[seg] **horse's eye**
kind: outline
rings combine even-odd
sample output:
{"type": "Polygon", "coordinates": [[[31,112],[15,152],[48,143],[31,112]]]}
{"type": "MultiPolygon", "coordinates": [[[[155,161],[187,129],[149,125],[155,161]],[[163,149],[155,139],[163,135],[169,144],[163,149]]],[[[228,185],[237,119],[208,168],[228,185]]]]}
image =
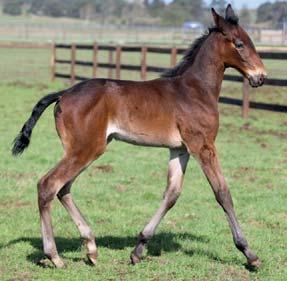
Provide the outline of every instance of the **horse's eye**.
{"type": "Polygon", "coordinates": [[[234,43],[235,47],[238,49],[243,49],[244,47],[244,45],[242,41],[240,40],[236,40],[234,43]]]}

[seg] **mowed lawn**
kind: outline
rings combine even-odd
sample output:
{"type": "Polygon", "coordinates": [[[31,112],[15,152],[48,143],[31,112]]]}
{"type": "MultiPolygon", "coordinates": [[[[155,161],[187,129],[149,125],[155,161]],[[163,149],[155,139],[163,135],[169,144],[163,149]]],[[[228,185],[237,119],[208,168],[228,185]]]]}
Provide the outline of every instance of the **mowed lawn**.
{"type": "MultiPolygon", "coordinates": [[[[256,272],[249,271],[245,266],[246,261],[243,255],[237,251],[233,243],[229,227],[222,209],[218,206],[206,179],[194,159],[190,160],[185,179],[183,193],[175,206],[165,217],[147,248],[142,263],[136,266],[129,265],[129,255],[135,244],[137,235],[159,206],[166,183],[166,173],[169,153],[167,149],[138,147],[118,142],[112,142],[103,156],[92,164],[75,182],[72,191],[76,202],[94,230],[99,250],[98,264],[94,267],[88,265],[83,244],[75,227],[64,209],[57,200],[54,201],[52,215],[56,240],[59,252],[68,267],[64,269],[55,269],[49,265],[45,268],[38,264],[43,257],[37,202],[36,182],[62,157],[62,148],[54,127],[53,105],[45,112],[34,130],[30,148],[19,158],[13,158],[10,153],[11,142],[29,115],[34,104],[45,94],[63,88],[63,83],[50,84],[40,67],[39,76],[43,75],[43,80],[39,79],[37,72],[27,78],[28,68],[21,78],[17,73],[22,67],[11,63],[3,73],[12,79],[3,79],[0,88],[0,230],[0,280],[207,280],[283,280],[287,279],[287,115],[283,114],[252,110],[248,121],[240,118],[240,108],[220,104],[221,122],[217,145],[224,173],[230,186],[239,221],[251,247],[262,260],[262,267],[256,272]],[[16,74],[12,77],[12,65],[16,74]]],[[[287,89],[266,87],[253,93],[254,100],[287,104],[287,89]]],[[[224,84],[222,96],[241,96],[240,85],[224,84]]]]}

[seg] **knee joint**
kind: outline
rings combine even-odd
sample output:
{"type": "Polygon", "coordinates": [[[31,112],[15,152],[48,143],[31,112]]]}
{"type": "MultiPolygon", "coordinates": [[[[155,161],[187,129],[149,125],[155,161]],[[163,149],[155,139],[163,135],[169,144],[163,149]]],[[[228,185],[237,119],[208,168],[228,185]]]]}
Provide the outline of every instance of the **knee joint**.
{"type": "Polygon", "coordinates": [[[50,186],[49,179],[45,177],[43,177],[38,183],[37,188],[38,186],[38,198],[39,206],[41,207],[45,207],[45,205],[54,199],[55,195],[55,194],[51,188],[50,186]]]}
{"type": "Polygon", "coordinates": [[[201,159],[202,164],[209,164],[211,161],[215,156],[215,152],[213,148],[212,148],[207,145],[203,145],[201,149],[200,150],[199,155],[200,161],[201,159]]]}
{"type": "Polygon", "coordinates": [[[181,193],[180,189],[177,187],[174,188],[172,188],[165,193],[165,196],[164,196],[167,202],[168,209],[169,208],[173,207],[173,206],[176,202],[181,193]]]}
{"type": "Polygon", "coordinates": [[[215,192],[215,196],[218,203],[224,207],[232,207],[233,205],[233,204],[232,200],[231,195],[228,189],[224,188],[225,189],[221,189],[215,192]]]}

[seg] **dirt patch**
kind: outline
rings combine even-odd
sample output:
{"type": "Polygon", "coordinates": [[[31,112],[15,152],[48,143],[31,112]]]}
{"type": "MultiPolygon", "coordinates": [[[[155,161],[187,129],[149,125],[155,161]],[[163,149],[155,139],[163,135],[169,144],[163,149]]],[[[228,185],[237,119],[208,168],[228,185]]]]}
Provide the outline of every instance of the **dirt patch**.
{"type": "Polygon", "coordinates": [[[16,276],[9,279],[7,280],[10,281],[27,281],[32,279],[32,277],[31,273],[27,272],[21,272],[23,273],[18,273],[16,276]]]}
{"type": "Polygon", "coordinates": [[[105,224],[109,223],[109,221],[104,219],[98,219],[100,220],[96,220],[96,224],[105,224]]]}
{"type": "Polygon", "coordinates": [[[112,166],[110,165],[101,165],[93,167],[89,173],[89,176],[93,176],[99,173],[112,173],[114,170],[112,166]]]}
{"type": "Polygon", "coordinates": [[[266,222],[264,223],[267,228],[272,229],[276,229],[280,228],[280,223],[278,222],[273,222],[275,223],[270,222],[266,222]]]}
{"type": "Polygon", "coordinates": [[[170,227],[174,229],[178,228],[177,227],[177,222],[174,220],[169,220],[169,222],[168,220],[166,224],[170,227]]]}
{"type": "Polygon", "coordinates": [[[254,170],[252,167],[247,167],[242,166],[242,167],[237,168],[239,169],[234,170],[239,173],[246,173],[250,172],[254,170]]]}
{"type": "Polygon", "coordinates": [[[260,143],[261,148],[268,148],[268,145],[265,143],[260,143]]]}
{"type": "Polygon", "coordinates": [[[15,82],[10,82],[6,84],[6,85],[10,87],[23,88],[29,89],[31,88],[35,88],[35,87],[39,90],[45,90],[49,89],[49,86],[46,84],[39,83],[33,84],[28,83],[21,81],[13,81],[15,82]]]}
{"type": "Polygon", "coordinates": [[[29,206],[33,205],[32,204],[32,203],[28,201],[22,201],[18,200],[16,201],[10,200],[8,201],[0,202],[0,209],[5,209],[10,208],[8,209],[15,208],[21,208],[29,206]]]}
{"type": "Polygon", "coordinates": [[[275,187],[273,184],[269,183],[265,185],[266,188],[270,190],[273,190],[275,187]]]}
{"type": "Polygon", "coordinates": [[[128,188],[124,185],[120,184],[115,187],[118,192],[125,192],[127,189],[128,188]]]}
{"type": "Polygon", "coordinates": [[[228,277],[228,279],[235,280],[245,281],[249,281],[250,279],[250,275],[248,271],[232,267],[233,266],[226,266],[223,270],[219,277],[219,280],[226,280],[227,275],[228,277]]]}
{"type": "Polygon", "coordinates": [[[279,218],[283,220],[287,220],[287,212],[284,212],[279,214],[279,218]]]}
{"type": "Polygon", "coordinates": [[[252,174],[252,180],[256,180],[256,179],[253,174],[254,174],[255,170],[253,169],[255,168],[249,167],[241,166],[243,167],[240,167],[232,171],[232,174],[233,178],[238,179],[238,178],[242,178],[242,176],[244,176],[252,174]]]}
{"type": "Polygon", "coordinates": [[[256,133],[254,134],[263,135],[270,135],[275,136],[277,137],[286,139],[287,137],[287,132],[281,132],[273,130],[260,130],[256,128],[252,127],[250,123],[246,123],[240,127],[240,131],[248,131],[256,133]]]}
{"type": "Polygon", "coordinates": [[[263,228],[264,227],[264,223],[263,223],[259,221],[254,219],[250,219],[249,221],[248,219],[248,224],[249,224],[258,228],[263,228]]]}
{"type": "Polygon", "coordinates": [[[35,173],[30,172],[28,173],[17,172],[7,171],[3,171],[5,172],[0,172],[0,178],[5,179],[9,179],[20,180],[24,178],[25,179],[30,178],[34,178],[38,175],[35,173]]]}
{"type": "Polygon", "coordinates": [[[255,181],[259,178],[258,177],[252,176],[247,179],[252,183],[257,182],[255,181]]]}
{"type": "Polygon", "coordinates": [[[246,123],[244,124],[239,128],[242,130],[251,130],[251,126],[250,123],[246,123]]]}
{"type": "Polygon", "coordinates": [[[166,174],[161,171],[156,171],[152,172],[151,176],[155,178],[163,178],[161,177],[166,176],[164,175],[166,174]]]}

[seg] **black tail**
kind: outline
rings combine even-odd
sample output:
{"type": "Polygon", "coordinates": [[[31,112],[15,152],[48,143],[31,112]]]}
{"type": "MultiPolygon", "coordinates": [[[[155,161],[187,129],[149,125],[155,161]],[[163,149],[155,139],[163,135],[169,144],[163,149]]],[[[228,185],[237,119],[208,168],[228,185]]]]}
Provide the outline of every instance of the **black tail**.
{"type": "Polygon", "coordinates": [[[15,156],[20,155],[28,146],[30,142],[30,138],[32,133],[32,131],[38,120],[46,108],[51,104],[57,101],[58,101],[59,97],[64,93],[62,92],[57,92],[59,93],[54,93],[47,95],[40,100],[39,101],[35,106],[33,109],[30,117],[25,123],[17,137],[15,138],[13,143],[12,154],[15,156]]]}

